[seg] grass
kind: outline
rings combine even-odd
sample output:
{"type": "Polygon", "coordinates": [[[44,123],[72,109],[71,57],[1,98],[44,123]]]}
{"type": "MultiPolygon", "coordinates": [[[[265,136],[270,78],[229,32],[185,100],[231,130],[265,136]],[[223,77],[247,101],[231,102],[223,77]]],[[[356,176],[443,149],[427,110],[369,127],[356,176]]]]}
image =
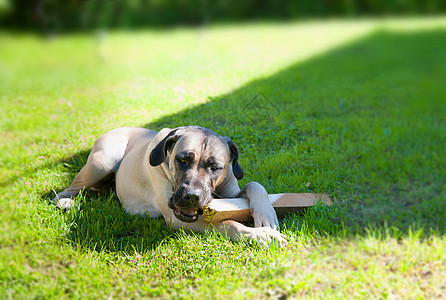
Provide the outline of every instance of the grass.
{"type": "Polygon", "coordinates": [[[167,298],[296,298],[440,298],[446,296],[446,157],[443,152],[446,139],[446,93],[444,89],[446,74],[446,18],[435,19],[342,21],[283,24],[262,23],[240,26],[225,25],[206,28],[110,33],[102,44],[89,35],[69,35],[47,40],[32,35],[0,33],[0,127],[0,194],[0,298],[136,298],[141,296],[167,298]],[[289,216],[281,220],[282,230],[290,239],[287,249],[262,249],[251,243],[233,243],[216,234],[203,235],[174,232],[165,227],[163,220],[125,215],[115,194],[100,195],[86,190],[76,200],[76,207],[65,213],[59,211],[48,201],[68,184],[83,165],[95,139],[105,131],[122,126],[140,126],[157,129],[197,123],[231,137],[241,149],[240,162],[246,173],[242,184],[255,180],[263,184],[269,192],[327,192],[336,203],[333,207],[317,206],[300,215],[289,216]],[[260,117],[246,106],[260,92],[280,110],[260,117]]]}

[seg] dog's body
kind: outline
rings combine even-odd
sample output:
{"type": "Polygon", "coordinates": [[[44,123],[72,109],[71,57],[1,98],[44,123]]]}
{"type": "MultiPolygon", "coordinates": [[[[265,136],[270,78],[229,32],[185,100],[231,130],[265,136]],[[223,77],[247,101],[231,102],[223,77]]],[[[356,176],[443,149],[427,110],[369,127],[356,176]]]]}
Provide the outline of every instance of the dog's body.
{"type": "Polygon", "coordinates": [[[200,209],[211,201],[214,195],[224,198],[245,197],[249,200],[252,213],[254,218],[255,228],[247,227],[240,223],[230,220],[212,224],[215,229],[234,240],[243,238],[254,239],[264,245],[274,239],[280,243],[286,243],[285,237],[277,231],[278,225],[276,214],[268,199],[268,194],[262,186],[255,182],[250,182],[241,191],[237,179],[243,178],[243,171],[238,164],[238,148],[230,139],[218,135],[208,129],[193,126],[170,129],[166,128],[158,132],[142,128],[121,128],[107,132],[97,140],[89,156],[86,164],[76,176],[70,186],[53,199],[61,208],[70,208],[73,204],[72,198],[85,188],[93,188],[100,189],[103,184],[115,176],[117,194],[123,208],[130,214],[147,214],[151,217],[163,216],[168,226],[175,229],[179,228],[190,229],[197,232],[204,232],[210,225],[199,216],[200,209]]]}

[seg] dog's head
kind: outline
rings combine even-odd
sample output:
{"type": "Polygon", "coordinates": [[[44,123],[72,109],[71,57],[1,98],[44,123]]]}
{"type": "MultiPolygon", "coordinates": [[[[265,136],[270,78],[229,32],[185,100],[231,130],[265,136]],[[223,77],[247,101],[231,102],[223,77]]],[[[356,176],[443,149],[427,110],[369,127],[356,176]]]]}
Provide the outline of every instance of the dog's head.
{"type": "Polygon", "coordinates": [[[175,216],[180,220],[186,222],[193,222],[198,219],[199,209],[211,202],[213,198],[212,195],[218,185],[222,183],[227,174],[230,162],[232,165],[232,169],[236,178],[240,180],[243,176],[243,171],[238,163],[238,148],[229,138],[220,136],[208,129],[195,126],[190,126],[186,127],[181,127],[171,130],[153,149],[150,154],[149,160],[150,166],[157,166],[163,163],[167,164],[173,179],[174,192],[169,201],[169,206],[173,211],[175,216]]]}

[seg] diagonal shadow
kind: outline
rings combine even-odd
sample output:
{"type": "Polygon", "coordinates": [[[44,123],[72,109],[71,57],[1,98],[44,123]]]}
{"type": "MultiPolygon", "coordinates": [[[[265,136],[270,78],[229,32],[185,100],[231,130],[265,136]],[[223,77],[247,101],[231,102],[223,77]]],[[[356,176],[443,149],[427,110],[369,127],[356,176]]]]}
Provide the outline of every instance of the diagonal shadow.
{"type": "MultiPolygon", "coordinates": [[[[426,234],[444,234],[446,230],[446,211],[445,190],[441,180],[444,176],[445,159],[438,155],[445,140],[445,107],[446,99],[441,78],[446,78],[446,53],[441,46],[446,37],[446,30],[440,30],[401,33],[381,31],[313,59],[293,65],[267,78],[255,80],[227,94],[212,98],[207,102],[145,124],[144,127],[157,130],[185,125],[199,125],[210,128],[219,134],[228,136],[238,144],[241,153],[240,162],[246,173],[241,185],[253,180],[262,183],[270,193],[289,192],[326,192],[338,203],[330,209],[317,207],[301,218],[291,216],[282,221],[295,230],[305,222],[320,232],[335,235],[348,233],[352,236],[366,233],[365,226],[385,230],[390,227],[404,235],[414,228],[423,228],[426,234]]],[[[83,201],[80,207],[84,210],[98,209],[106,211],[108,204],[113,207],[109,215],[117,214],[128,222],[141,223],[131,216],[125,216],[120,210],[117,200],[113,196],[109,202],[83,201]]],[[[98,222],[93,217],[79,216],[74,219],[77,226],[72,228],[69,239],[81,244],[91,238],[76,228],[92,226],[98,222]]],[[[161,237],[141,242],[137,237],[137,226],[125,233],[131,246],[140,249],[154,247],[161,241],[161,237]]],[[[116,234],[95,237],[106,249],[113,250],[116,243],[116,234]]],[[[103,226],[112,226],[113,220],[94,214],[101,218],[103,226]]],[[[150,225],[160,229],[161,220],[151,220],[150,225]]]]}

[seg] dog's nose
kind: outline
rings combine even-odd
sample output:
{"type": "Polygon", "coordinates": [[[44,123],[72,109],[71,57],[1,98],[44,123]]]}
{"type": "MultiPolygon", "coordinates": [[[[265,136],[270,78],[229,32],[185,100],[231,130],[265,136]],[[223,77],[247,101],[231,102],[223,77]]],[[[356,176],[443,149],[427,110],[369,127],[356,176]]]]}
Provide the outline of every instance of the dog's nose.
{"type": "Polygon", "coordinates": [[[198,203],[200,196],[200,195],[199,191],[195,190],[189,190],[184,193],[183,198],[184,201],[190,203],[190,204],[194,204],[198,203]]]}

